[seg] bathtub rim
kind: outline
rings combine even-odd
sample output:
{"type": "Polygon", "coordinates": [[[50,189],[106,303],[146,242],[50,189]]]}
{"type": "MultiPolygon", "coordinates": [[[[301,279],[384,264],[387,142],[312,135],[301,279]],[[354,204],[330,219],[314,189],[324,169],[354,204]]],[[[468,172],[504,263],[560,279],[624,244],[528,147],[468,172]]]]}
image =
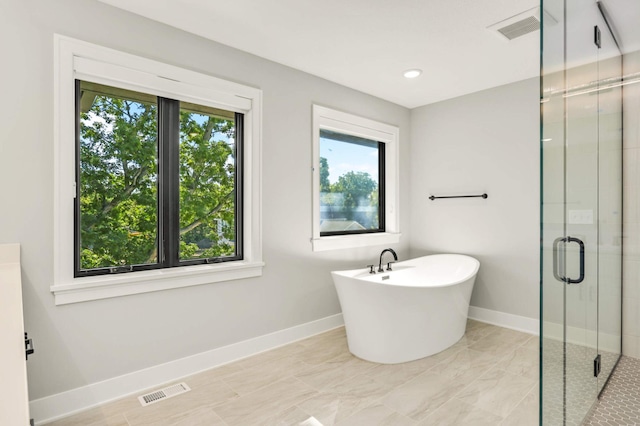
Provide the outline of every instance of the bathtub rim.
{"type": "Polygon", "coordinates": [[[332,276],[339,276],[345,278],[354,280],[371,285],[377,285],[398,288],[414,289],[429,288],[441,288],[458,285],[476,276],[479,270],[480,264],[479,260],[469,255],[453,253],[441,253],[421,256],[398,262],[395,265],[401,270],[386,271],[383,273],[370,274],[369,269],[365,268],[346,270],[331,271],[332,276]],[[414,285],[398,284],[386,282],[376,281],[372,279],[385,274],[390,274],[402,270],[419,267],[415,262],[425,258],[434,258],[436,257],[447,257],[464,258],[464,262],[470,262],[474,265],[473,270],[462,278],[454,281],[427,285],[414,285]]]}

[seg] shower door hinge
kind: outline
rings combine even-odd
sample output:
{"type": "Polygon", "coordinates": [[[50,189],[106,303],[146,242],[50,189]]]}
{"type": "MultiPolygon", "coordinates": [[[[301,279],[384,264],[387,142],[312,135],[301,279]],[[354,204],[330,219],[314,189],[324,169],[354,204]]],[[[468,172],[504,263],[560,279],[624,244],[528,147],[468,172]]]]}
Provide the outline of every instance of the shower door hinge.
{"type": "Polygon", "coordinates": [[[598,26],[594,26],[594,41],[595,45],[599,48],[601,48],[601,32],[598,26]]]}
{"type": "Polygon", "coordinates": [[[601,370],[601,356],[599,353],[594,360],[594,377],[598,377],[599,374],[601,370]]]}

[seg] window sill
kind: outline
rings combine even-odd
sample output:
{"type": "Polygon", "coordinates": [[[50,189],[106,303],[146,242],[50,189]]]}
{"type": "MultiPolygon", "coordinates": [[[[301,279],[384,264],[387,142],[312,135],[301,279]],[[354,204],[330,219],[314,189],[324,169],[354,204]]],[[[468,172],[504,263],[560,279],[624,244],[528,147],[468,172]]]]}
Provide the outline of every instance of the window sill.
{"type": "Polygon", "coordinates": [[[168,269],[136,272],[131,273],[74,279],[72,284],[53,285],[51,291],[55,297],[55,305],[61,305],[150,292],[239,279],[262,276],[263,262],[251,262],[241,261],[219,265],[201,265],[168,269]]]}
{"type": "Polygon", "coordinates": [[[311,240],[314,252],[364,247],[374,246],[378,245],[399,243],[401,234],[399,233],[376,233],[374,234],[344,235],[345,236],[334,236],[315,238],[311,240]]]}

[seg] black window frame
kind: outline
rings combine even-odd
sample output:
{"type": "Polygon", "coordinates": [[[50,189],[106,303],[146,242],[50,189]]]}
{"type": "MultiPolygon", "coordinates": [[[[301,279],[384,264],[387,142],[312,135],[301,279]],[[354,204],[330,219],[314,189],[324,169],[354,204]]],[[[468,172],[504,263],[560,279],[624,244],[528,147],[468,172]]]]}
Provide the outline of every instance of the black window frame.
{"type": "MultiPolygon", "coordinates": [[[[385,142],[373,141],[371,142],[377,142],[378,146],[378,228],[374,229],[332,231],[320,232],[320,237],[352,235],[379,233],[386,233],[385,202],[385,189],[386,185],[385,172],[385,142]]],[[[332,139],[347,143],[352,143],[352,139],[369,139],[362,137],[353,136],[339,131],[329,131],[332,135],[332,139]]],[[[328,131],[324,129],[320,129],[320,133],[328,131]]]]}
{"type": "Polygon", "coordinates": [[[243,182],[244,170],[244,113],[235,112],[234,124],[235,132],[234,140],[235,148],[234,205],[235,255],[219,257],[179,260],[180,237],[179,233],[180,227],[180,198],[179,194],[180,184],[180,101],[173,99],[157,96],[157,155],[158,167],[157,172],[158,198],[157,212],[158,254],[156,263],[104,267],[88,269],[81,269],[81,242],[80,221],[81,211],[80,192],[81,166],[80,155],[81,79],[75,79],[75,181],[74,206],[74,278],[141,271],[173,268],[187,266],[240,261],[244,259],[244,216],[243,202],[244,186],[243,182]]]}

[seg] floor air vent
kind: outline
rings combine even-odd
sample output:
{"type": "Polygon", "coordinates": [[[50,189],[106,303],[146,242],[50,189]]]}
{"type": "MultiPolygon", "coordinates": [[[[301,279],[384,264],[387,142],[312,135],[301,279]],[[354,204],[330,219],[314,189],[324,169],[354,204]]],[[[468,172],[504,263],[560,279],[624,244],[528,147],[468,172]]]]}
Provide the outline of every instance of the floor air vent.
{"type": "Polygon", "coordinates": [[[184,382],[177,384],[158,390],[154,391],[144,395],[139,396],[138,398],[143,407],[177,395],[190,391],[190,388],[184,382]]]}
{"type": "MultiPolygon", "coordinates": [[[[512,40],[538,30],[540,29],[540,8],[536,7],[496,23],[486,28],[490,30],[496,31],[508,40],[512,40]]],[[[558,22],[549,14],[545,11],[544,15],[545,25],[553,25],[558,22]]]]}

